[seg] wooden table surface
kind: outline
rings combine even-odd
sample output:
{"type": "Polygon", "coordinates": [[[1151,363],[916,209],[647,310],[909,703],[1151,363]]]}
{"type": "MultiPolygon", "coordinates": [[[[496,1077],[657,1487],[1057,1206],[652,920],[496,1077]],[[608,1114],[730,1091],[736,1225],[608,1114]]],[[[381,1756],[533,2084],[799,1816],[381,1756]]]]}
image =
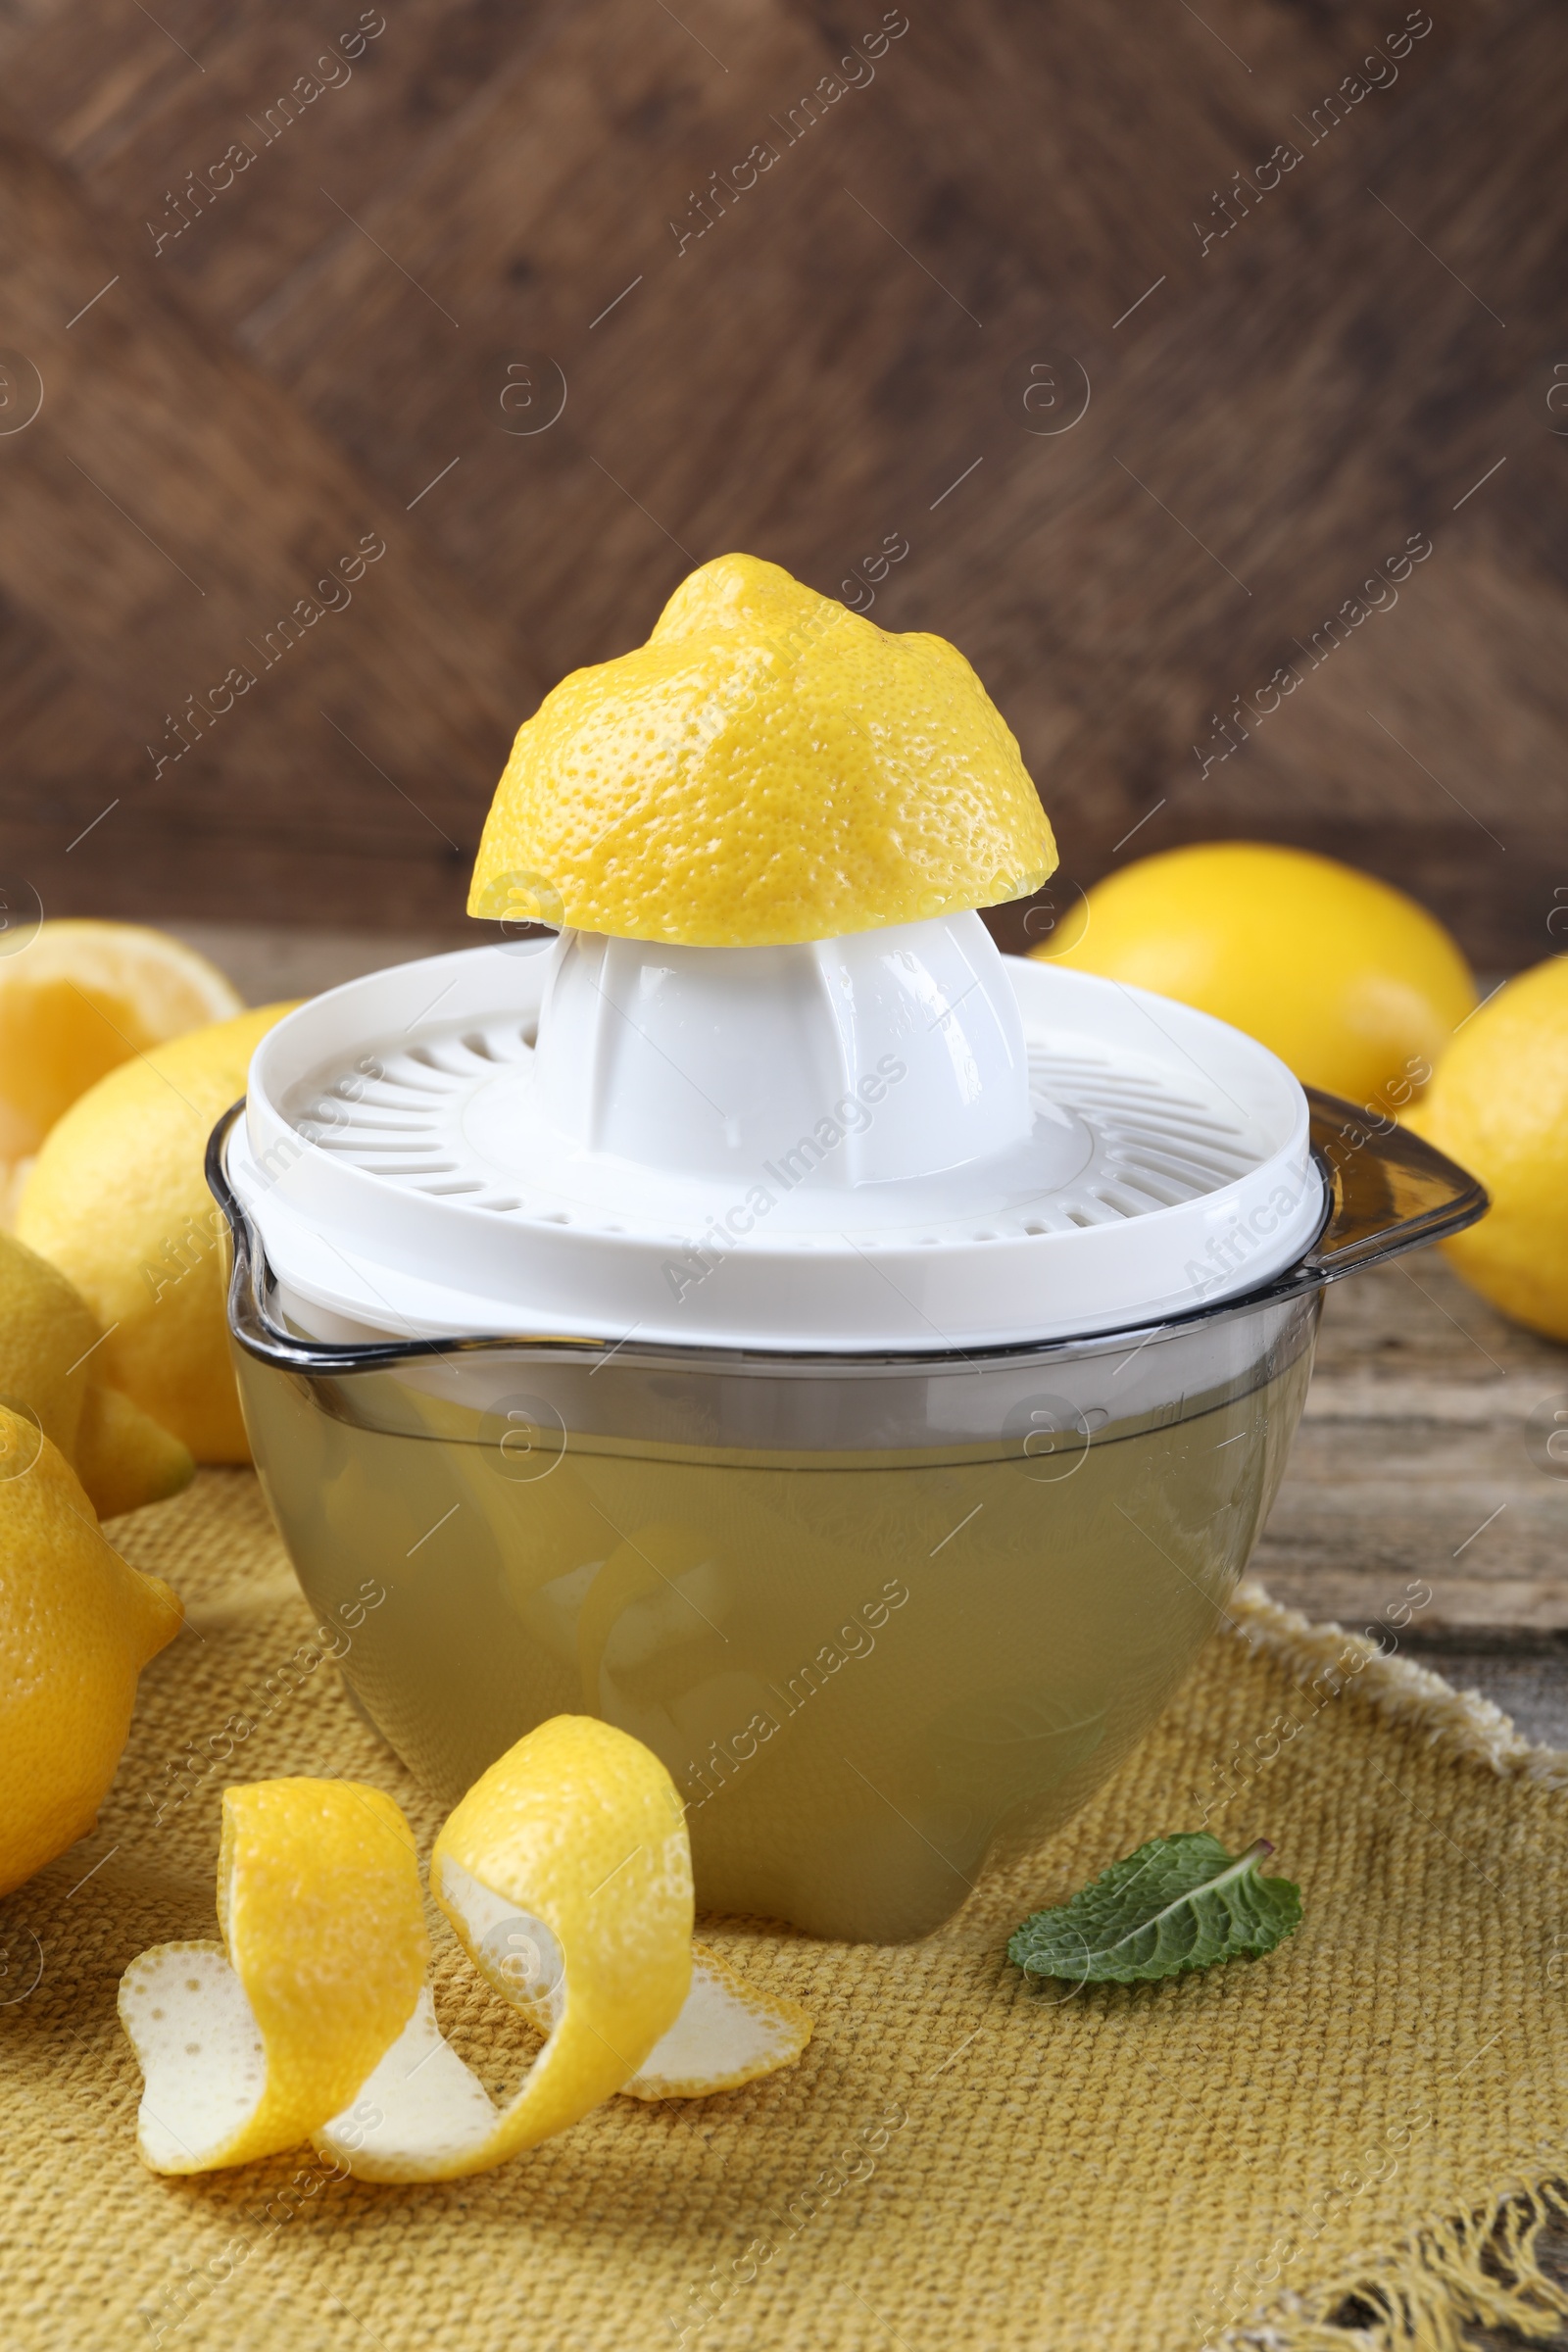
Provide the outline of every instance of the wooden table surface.
{"type": "MultiPolygon", "coordinates": [[[[1557,1399],[1568,1415],[1568,1350],[1511,1324],[1459,1281],[1436,1250],[1343,1280],[1327,1292],[1313,1378],[1285,1480],[1250,1568],[1277,1600],[1357,1631],[1390,1627],[1390,1610],[1411,1612],[1396,1633],[1401,1652],[1496,1701],[1531,1740],[1568,1749],[1568,1457],[1552,1476],[1540,1438],[1532,1448],[1531,1414],[1557,1399]]],[[[453,933],[357,934],[170,923],[224,967],[251,1003],[304,995],[397,961],[472,942],[453,933]]],[[[1525,2340],[1507,2331],[1474,2331],[1471,2341],[1486,2352],[1526,2352],[1525,2340]]],[[[1544,2259],[1568,2284],[1568,2230],[1548,2232],[1544,2259]]],[[[1547,2341],[1544,2352],[1568,2352],[1568,2327],[1547,2341]]]]}
{"type": "MultiPolygon", "coordinates": [[[[1568,1687],[1568,1450],[1555,1476],[1530,1416],[1557,1400],[1568,1417],[1568,1350],[1507,1321],[1456,1278],[1438,1250],[1425,1250],[1336,1284],[1326,1296],[1316,1367],[1285,1481],[1252,1566],[1276,1599],[1363,1630],[1403,1600],[1414,1608],[1400,1641],[1451,1677],[1462,1667],[1505,1704],[1499,1681],[1521,1691],[1568,1687]]],[[[1568,1706],[1558,1706],[1553,1743],[1568,1745],[1568,1706]]]]}

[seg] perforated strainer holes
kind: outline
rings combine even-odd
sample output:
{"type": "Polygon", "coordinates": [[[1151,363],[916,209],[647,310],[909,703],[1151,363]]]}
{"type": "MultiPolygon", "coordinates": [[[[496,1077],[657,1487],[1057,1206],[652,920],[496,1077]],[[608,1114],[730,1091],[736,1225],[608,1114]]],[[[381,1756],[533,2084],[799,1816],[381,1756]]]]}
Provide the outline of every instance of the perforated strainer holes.
{"type": "MultiPolygon", "coordinates": [[[[579,1233],[685,1248],[689,1232],[667,1228],[668,1207],[651,1215],[632,1200],[589,1206],[569,1201],[558,1187],[476,1153],[466,1125],[475,1097],[514,1070],[521,1077],[533,1054],[537,1019],[513,1012],[394,1039],[339,1072],[318,1072],[291,1107],[308,1104],[314,1142],[383,1186],[475,1212],[579,1233]]],[[[1042,1102],[1073,1112],[1089,1131],[1089,1160],[1065,1186],[1003,1202],[981,1198],[918,1230],[876,1227],[847,1243],[864,1256],[909,1249],[950,1251],[1010,1241],[1036,1243],[1159,1214],[1217,1192],[1255,1167],[1268,1150],[1200,1074],[1164,1073],[1150,1061],[1123,1067],[1092,1051],[1064,1051],[1036,1039],[1029,1050],[1031,1079],[1042,1102]]],[[[767,1247],[806,1261],[841,1256],[848,1245],[842,1234],[774,1224],[767,1247]]],[[[911,1214],[932,1218],[930,1203],[911,1214]]]]}
{"type": "Polygon", "coordinates": [[[1189,1196],[1183,1187],[1173,1184],[1168,1177],[1157,1177],[1147,1168],[1146,1163],[1129,1153],[1116,1154],[1114,1163],[1125,1186],[1144,1195],[1160,1206],[1174,1205],[1189,1196]]]}
{"type": "Polygon", "coordinates": [[[393,1139],[416,1135],[427,1131],[428,1122],[420,1122],[407,1116],[402,1119],[368,1117],[362,1112],[346,1114],[339,1110],[331,1111],[322,1105],[316,1115],[325,1118],[331,1116],[336,1126],[351,1130],[358,1136],[368,1139],[378,1137],[393,1139]]]}
{"type": "Polygon", "coordinates": [[[1097,1189],[1094,1197],[1116,1215],[1124,1217],[1131,1217],[1144,1212],[1140,1202],[1128,1200],[1125,1195],[1120,1195],[1107,1188],[1097,1189]]]}
{"type": "Polygon", "coordinates": [[[327,1148],[347,1147],[366,1152],[406,1152],[412,1148],[425,1148],[438,1123],[432,1119],[394,1125],[387,1123],[369,1123],[357,1120],[341,1122],[330,1131],[319,1134],[316,1139],[327,1148]]]}
{"type": "Polygon", "coordinates": [[[1211,1130],[1207,1123],[1195,1118],[1187,1127],[1161,1122],[1143,1114],[1133,1117],[1091,1103],[1087,1107],[1096,1112],[1099,1124],[1116,1141],[1126,1140],[1178,1163],[1206,1166],[1232,1174],[1242,1172],[1255,1164],[1255,1154],[1225,1141],[1224,1136],[1211,1130]]]}
{"type": "Polygon", "coordinates": [[[1194,1089],[1135,1071],[1119,1070],[1091,1056],[1034,1047],[1029,1055],[1032,1082],[1054,1102],[1078,1113],[1097,1142],[1093,1158],[1062,1204],[1069,1222],[1080,1229],[1114,1218],[1131,1219],[1200,1199],[1241,1179],[1267,1155],[1253,1137],[1222,1107],[1194,1089]]]}
{"type": "Polygon", "coordinates": [[[1185,1162],[1224,1166],[1238,1172],[1255,1164],[1259,1154],[1235,1138],[1237,1133],[1196,1113],[1187,1118],[1154,1113],[1087,1093],[1074,1099],[1072,1105],[1107,1143],[1133,1142],[1185,1162]]]}
{"type": "Polygon", "coordinates": [[[296,1103],[292,1113],[299,1131],[336,1157],[397,1188],[505,1215],[527,1213],[524,1202],[473,1163],[460,1123],[475,1089],[505,1068],[527,1064],[532,1024],[523,1033],[511,1016],[414,1043],[401,1039],[338,1075],[317,1075],[302,1114],[296,1103]]]}
{"type": "Polygon", "coordinates": [[[445,1076],[459,1076],[459,1072],[450,1068],[448,1064],[439,1058],[435,1051],[429,1046],[418,1045],[407,1049],[406,1057],[409,1061],[416,1063],[432,1072],[445,1076]]]}

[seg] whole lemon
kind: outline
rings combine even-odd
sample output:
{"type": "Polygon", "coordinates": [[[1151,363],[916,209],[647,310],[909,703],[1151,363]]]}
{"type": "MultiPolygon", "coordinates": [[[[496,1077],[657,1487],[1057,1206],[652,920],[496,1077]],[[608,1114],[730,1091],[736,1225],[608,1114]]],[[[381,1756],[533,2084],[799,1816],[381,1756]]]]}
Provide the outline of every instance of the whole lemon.
{"type": "Polygon", "coordinates": [[[248,1461],[249,1455],[226,1339],[221,1220],[203,1177],[206,1146],[217,1117],[245,1091],[249,1061],[257,1043],[289,1006],[275,1004],[198,1030],[115,1069],[74,1103],[47,1135],[23,1190],[15,1228],[20,1239],[62,1270],[85,1299],[106,1335],[98,1353],[100,1376],[181,1441],[199,1462],[248,1461]]]}
{"type": "Polygon", "coordinates": [[[115,1516],[177,1493],[192,1478],[194,1466],[188,1451],[120,1392],[103,1384],[98,1374],[104,1337],[83,1299],[56,1267],[10,1236],[0,1233],[0,1402],[36,1423],[72,1465],[101,1517],[115,1516]]]}
{"type": "Polygon", "coordinates": [[[1406,1102],[1427,1078],[1475,1001],[1474,979],[1458,947],[1438,920],[1397,889],[1334,860],[1290,848],[1233,841],[1182,848],[1147,858],[1097,883],[1036,955],[1178,998],[1251,1034],[1285,1060],[1300,1081],[1360,1102],[1406,1102]]]}
{"type": "Polygon", "coordinates": [[[1492,1196],[1492,1210],[1480,1223],[1444,1245],[1460,1276],[1510,1317],[1558,1341],[1568,1341],[1568,958],[1543,962],[1503,987],[1468,1021],[1444,1057],[1428,1095],[1406,1123],[1479,1178],[1492,1196]]]}
{"type": "Polygon", "coordinates": [[[178,1632],[183,1612],[177,1597],[163,1581],[134,1571],[103,1538],[86,1494],[62,1454],[26,1418],[0,1407],[0,1894],[9,1891],[89,1831],[114,1776],[129,1726],[139,1669],[178,1632]]]}

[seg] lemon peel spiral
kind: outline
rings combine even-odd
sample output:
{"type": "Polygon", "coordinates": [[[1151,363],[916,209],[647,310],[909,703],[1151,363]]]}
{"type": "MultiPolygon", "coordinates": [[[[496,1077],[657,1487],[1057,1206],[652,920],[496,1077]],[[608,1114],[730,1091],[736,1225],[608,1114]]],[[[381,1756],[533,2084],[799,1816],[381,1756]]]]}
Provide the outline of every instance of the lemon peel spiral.
{"type": "Polygon", "coordinates": [[[564,2129],[617,2090],[645,2100],[708,2095],[793,2062],[810,2037],[810,2018],[793,2002],[775,2000],[691,1939],[693,1901],[689,1837],[680,1800],[664,1766],[635,1739],[592,1717],[556,1717],[518,1742],[475,1784],[439,1834],[431,1861],[431,1890],[479,1973],[547,2036],[514,2094],[500,2106],[441,2032],[427,1977],[428,1949],[411,1831],[392,1799],[361,1784],[299,1779],[226,1790],[219,1905],[223,1941],[170,1943],[140,1955],[122,1980],[120,2014],[145,2076],[137,2146],[154,2171],[185,2174],[240,2164],[310,2140],[345,2171],[373,2181],[442,2180],[488,2169],[564,2129]]]}

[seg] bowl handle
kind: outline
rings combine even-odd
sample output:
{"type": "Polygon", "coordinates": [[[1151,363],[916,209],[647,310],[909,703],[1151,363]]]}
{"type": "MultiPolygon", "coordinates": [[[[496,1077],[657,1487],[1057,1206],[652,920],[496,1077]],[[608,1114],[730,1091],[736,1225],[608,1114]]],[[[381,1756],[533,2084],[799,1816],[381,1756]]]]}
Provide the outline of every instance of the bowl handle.
{"type": "Polygon", "coordinates": [[[1492,1203],[1483,1186],[1464,1169],[1389,1115],[1376,1118],[1348,1102],[1317,1089],[1307,1088],[1313,1152],[1331,1202],[1325,1224],[1315,1244],[1295,1270],[1297,1278],[1323,1283],[1461,1231],[1484,1215],[1492,1203]]]}

